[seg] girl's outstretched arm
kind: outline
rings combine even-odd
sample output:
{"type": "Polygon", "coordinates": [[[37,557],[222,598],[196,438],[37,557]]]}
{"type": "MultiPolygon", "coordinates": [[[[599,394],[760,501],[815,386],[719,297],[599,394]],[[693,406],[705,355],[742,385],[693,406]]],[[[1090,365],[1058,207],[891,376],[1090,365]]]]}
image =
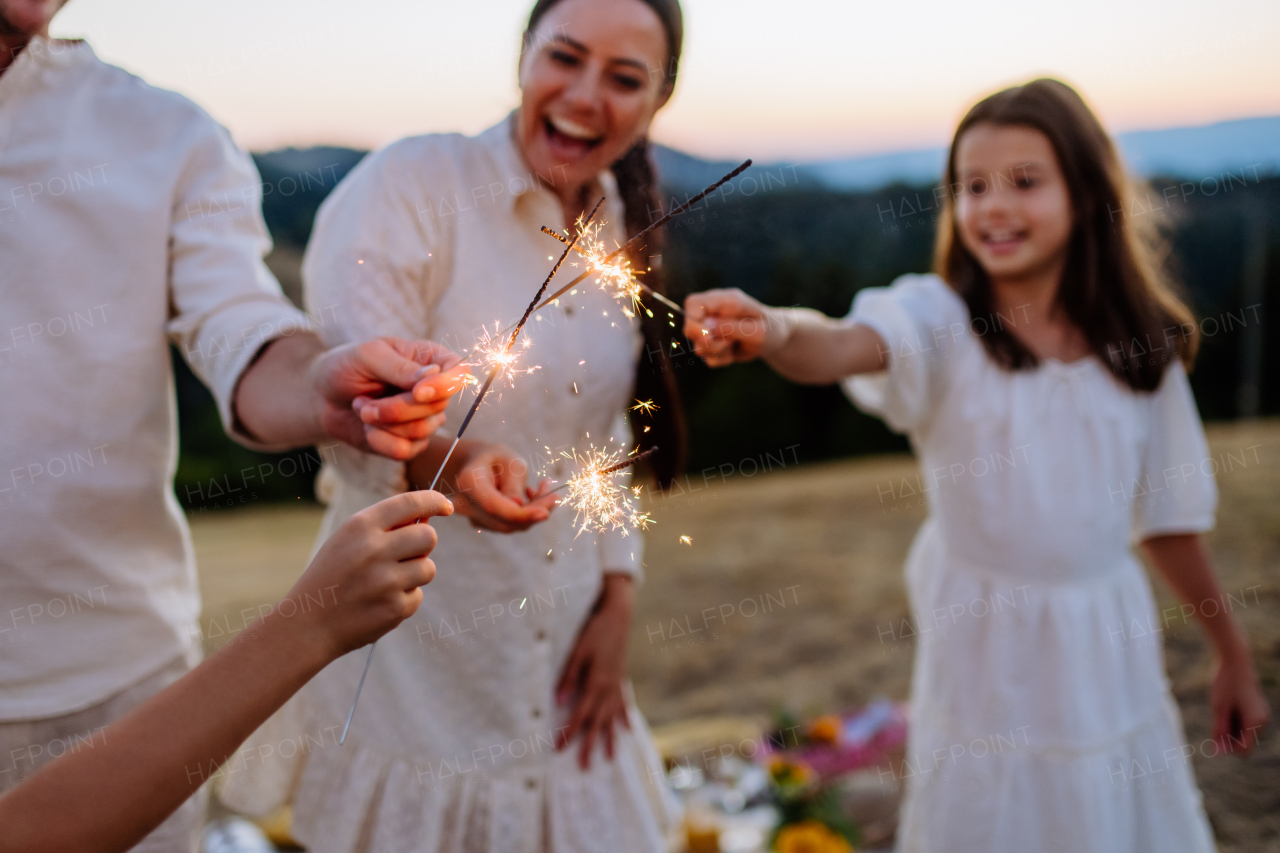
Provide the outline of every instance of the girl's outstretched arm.
{"type": "Polygon", "coordinates": [[[328,540],[286,599],[294,605],[277,607],[204,663],[105,730],[104,744],[62,756],[0,799],[0,852],[126,851],[164,820],[208,778],[268,716],[332,660],[383,635],[415,611],[422,600],[421,586],[433,579],[436,569],[428,557],[437,539],[430,525],[412,523],[419,518],[452,513],[450,502],[437,492],[418,491],[397,495],[354,515],[328,540]]]}
{"type": "Polygon", "coordinates": [[[693,343],[696,353],[714,367],[761,357],[783,377],[806,384],[830,384],[855,374],[877,372],[888,366],[888,349],[879,334],[867,326],[831,318],[811,309],[768,307],[737,289],[720,289],[692,295],[685,300],[685,334],[693,343]]]}
{"type": "Polygon", "coordinates": [[[1156,535],[1143,541],[1143,548],[1151,563],[1184,603],[1183,614],[1196,616],[1208,635],[1217,655],[1212,690],[1213,737],[1224,751],[1239,749],[1246,753],[1257,743],[1260,730],[1270,721],[1270,708],[1261,690],[1245,633],[1233,618],[1199,534],[1156,535]]]}

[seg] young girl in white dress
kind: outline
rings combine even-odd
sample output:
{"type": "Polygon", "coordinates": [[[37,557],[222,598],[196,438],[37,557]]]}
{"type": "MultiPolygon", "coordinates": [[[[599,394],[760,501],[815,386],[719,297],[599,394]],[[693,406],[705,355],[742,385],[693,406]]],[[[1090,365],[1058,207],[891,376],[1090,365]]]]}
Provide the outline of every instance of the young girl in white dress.
{"type": "Polygon", "coordinates": [[[922,639],[913,672],[907,787],[900,837],[901,851],[1146,851],[1158,853],[1215,849],[1189,761],[1181,721],[1164,674],[1161,648],[1148,634],[1159,622],[1150,585],[1130,547],[1136,543],[1174,591],[1194,608],[1216,651],[1213,736],[1223,751],[1250,749],[1269,716],[1243,633],[1229,614],[1199,535],[1212,527],[1217,491],[1199,463],[1210,457],[1185,373],[1197,345],[1195,322],[1164,281],[1141,225],[1125,215],[1128,190],[1113,144],[1081,98],[1062,82],[1039,80],[995,94],[976,105],[956,129],[947,168],[948,205],[938,230],[937,275],[905,275],[889,287],[860,291],[847,318],[836,321],[812,311],[769,308],[733,289],[690,296],[686,333],[711,366],[760,357],[793,381],[840,382],[856,403],[909,435],[925,476],[930,512],[909,553],[906,572],[914,623],[922,639]]]}

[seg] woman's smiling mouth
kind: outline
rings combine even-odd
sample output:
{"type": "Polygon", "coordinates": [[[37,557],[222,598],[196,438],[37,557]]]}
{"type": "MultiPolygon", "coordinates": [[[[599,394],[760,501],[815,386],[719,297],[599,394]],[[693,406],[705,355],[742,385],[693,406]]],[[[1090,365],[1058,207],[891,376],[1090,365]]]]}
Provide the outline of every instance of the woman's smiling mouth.
{"type": "Polygon", "coordinates": [[[584,156],[599,145],[604,140],[604,135],[596,133],[589,128],[565,118],[546,116],[543,123],[549,150],[559,160],[575,160],[584,156]]]}

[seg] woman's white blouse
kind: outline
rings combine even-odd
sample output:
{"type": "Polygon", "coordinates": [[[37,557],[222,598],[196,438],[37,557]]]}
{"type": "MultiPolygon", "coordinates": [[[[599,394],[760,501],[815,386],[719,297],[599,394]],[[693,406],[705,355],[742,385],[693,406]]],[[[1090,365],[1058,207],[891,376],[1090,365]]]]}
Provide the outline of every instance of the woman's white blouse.
{"type": "Polygon", "coordinates": [[[853,401],[909,435],[921,466],[919,478],[883,485],[884,510],[925,499],[930,513],[908,555],[907,576],[913,619],[893,627],[891,639],[916,648],[902,850],[1008,850],[1054,849],[1153,851],[1212,850],[1212,841],[1183,747],[1181,725],[1164,676],[1160,639],[1162,620],[1131,544],[1153,535],[1204,531],[1212,528],[1216,498],[1214,468],[1182,364],[1170,347],[1162,384],[1153,393],[1134,393],[1093,356],[1067,365],[1048,358],[1036,370],[1004,371],[988,357],[980,337],[995,323],[1017,323],[1018,316],[972,318],[960,297],[936,276],[904,276],[891,286],[858,293],[849,320],[875,329],[889,350],[888,370],[844,381],[853,401]],[[1159,764],[1160,784],[1135,778],[1159,764]]]}
{"type": "MultiPolygon", "coordinates": [[[[440,536],[433,558],[439,570],[416,615],[380,641],[347,742],[335,745],[367,654],[363,649],[331,665],[250,742],[269,746],[309,732],[325,745],[230,775],[232,802],[264,809],[293,791],[297,837],[312,851],[647,851],[661,849],[667,816],[663,773],[641,715],[631,706],[632,730],[621,733],[613,762],[597,747],[590,772],[578,770],[574,748],[557,754],[551,744],[569,713],[554,702],[555,682],[600,590],[604,570],[639,573],[642,542],[638,533],[578,534],[571,509],[561,508],[545,523],[511,536],[475,530],[462,515],[432,521],[440,536]]],[[[434,135],[403,140],[365,159],[322,206],[303,270],[308,302],[320,313],[330,345],[382,334],[432,339],[462,351],[516,322],[564,247],[538,227],[565,228],[557,197],[532,181],[504,122],[477,137],[434,135]]],[[[594,445],[631,449],[626,416],[642,341],[637,323],[624,315],[618,303],[590,281],[529,319],[518,364],[533,371],[495,385],[468,430],[467,438],[503,443],[558,480],[571,473],[557,454],[594,445]]],[[[339,448],[336,486],[320,539],[353,513],[405,487],[403,465],[339,448]]],[[[599,176],[608,244],[621,237],[622,207],[610,174],[599,176]]],[[[443,433],[451,439],[471,402],[472,390],[451,405],[443,433]]],[[[551,287],[582,271],[570,257],[551,287]]]]}

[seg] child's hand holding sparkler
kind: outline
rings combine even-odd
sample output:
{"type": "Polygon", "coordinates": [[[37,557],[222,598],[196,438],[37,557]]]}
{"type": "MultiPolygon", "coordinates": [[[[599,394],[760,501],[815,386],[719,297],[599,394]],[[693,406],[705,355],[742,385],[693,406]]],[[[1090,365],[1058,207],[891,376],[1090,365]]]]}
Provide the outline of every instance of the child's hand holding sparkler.
{"type": "Polygon", "coordinates": [[[793,381],[809,384],[830,384],[852,375],[881,371],[888,366],[890,350],[877,332],[868,326],[826,316],[812,309],[768,307],[737,289],[720,289],[691,295],[686,300],[685,334],[693,344],[696,353],[711,367],[721,367],[735,362],[763,358],[780,374],[793,381]]]}
{"type": "MultiPolygon", "coordinates": [[[[548,519],[559,498],[551,492],[549,481],[543,480],[534,489],[528,486],[529,464],[504,446],[481,441],[460,440],[436,486],[456,498],[456,509],[478,527],[504,533],[523,531],[548,519]]],[[[435,442],[422,454],[409,463],[408,474],[411,483],[426,486],[435,475],[448,446],[447,442],[435,442]]]]}
{"type": "Polygon", "coordinates": [[[777,309],[770,308],[737,289],[717,289],[691,295],[686,299],[684,333],[694,346],[695,352],[711,366],[716,367],[766,356],[786,342],[787,330],[784,315],[777,309]]]}
{"type": "Polygon", "coordinates": [[[245,739],[306,682],[341,655],[376,640],[415,612],[423,599],[422,587],[433,579],[436,568],[428,556],[437,542],[432,527],[414,522],[420,518],[452,514],[452,506],[439,492],[417,491],[393,496],[352,516],[324,545],[284,601],[188,674],[109,727],[102,744],[90,750],[71,750],[0,799],[0,851],[52,850],[104,851],[129,849],[192,794],[229,756],[233,755],[245,739]],[[201,767],[201,773],[176,771],[184,767],[201,767]]]}

